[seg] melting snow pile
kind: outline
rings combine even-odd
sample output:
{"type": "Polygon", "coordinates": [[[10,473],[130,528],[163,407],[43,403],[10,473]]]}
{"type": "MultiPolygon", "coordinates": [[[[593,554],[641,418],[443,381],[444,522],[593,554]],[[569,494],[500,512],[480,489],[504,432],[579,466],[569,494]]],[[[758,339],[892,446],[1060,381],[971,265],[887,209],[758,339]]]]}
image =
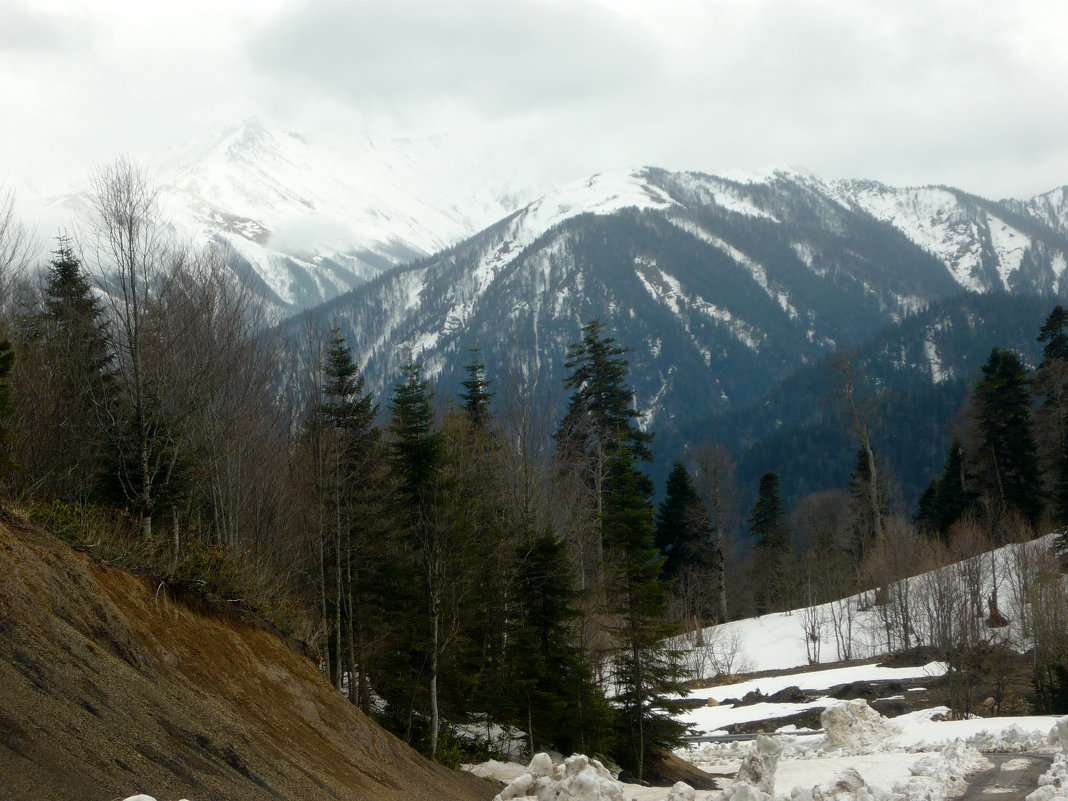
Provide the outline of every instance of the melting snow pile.
{"type": "Polygon", "coordinates": [[[735,781],[726,791],[726,801],[767,801],[773,796],[776,768],[783,749],[781,742],[771,737],[759,736],[756,742],[756,749],[743,759],[735,781]]]}
{"type": "Polygon", "coordinates": [[[795,787],[791,793],[790,801],[885,801],[887,794],[868,785],[860,775],[855,768],[850,767],[840,772],[829,782],[809,788],[795,787]]]}
{"type": "Polygon", "coordinates": [[[1014,724],[1006,729],[1000,731],[990,732],[984,730],[968,738],[967,743],[983,752],[1012,753],[1020,753],[1032,751],[1048,751],[1048,738],[1034,731],[1022,729],[1014,724]]]}
{"type": "Polygon", "coordinates": [[[680,781],[672,786],[664,801],[694,801],[696,794],[694,788],[684,782],[680,781]]]}
{"type": "Polygon", "coordinates": [[[873,709],[862,699],[855,699],[825,709],[821,714],[821,723],[825,730],[828,745],[832,748],[844,751],[853,752],[880,750],[892,740],[898,732],[883,716],[873,709]]]}
{"type": "Polygon", "coordinates": [[[890,792],[869,785],[855,768],[845,768],[830,781],[808,789],[796,786],[791,793],[790,801],[941,801],[949,796],[958,794],[965,789],[964,775],[990,765],[976,749],[958,742],[951,745],[938,754],[932,754],[921,759],[911,767],[912,776],[895,784],[890,792]]]}
{"type": "Polygon", "coordinates": [[[1068,716],[1058,720],[1049,735],[1049,742],[1061,749],[1055,756],[1054,761],[1049,771],[1039,778],[1037,789],[1027,796],[1026,801],[1068,801],[1068,716]]]}
{"type": "MultiPolygon", "coordinates": [[[[583,755],[573,755],[559,765],[554,765],[549,755],[543,752],[534,756],[526,770],[511,782],[495,797],[494,801],[506,801],[531,798],[541,801],[554,801],[558,799],[569,799],[573,801],[624,801],[623,787],[599,761],[590,759],[583,755]]],[[[678,797],[675,801],[690,801],[678,797]]]]}
{"type": "Polygon", "coordinates": [[[917,761],[911,768],[912,778],[894,785],[894,794],[901,794],[910,799],[936,799],[962,793],[966,788],[965,776],[970,773],[987,768],[991,765],[976,748],[958,741],[949,745],[939,753],[926,756],[917,761]]]}

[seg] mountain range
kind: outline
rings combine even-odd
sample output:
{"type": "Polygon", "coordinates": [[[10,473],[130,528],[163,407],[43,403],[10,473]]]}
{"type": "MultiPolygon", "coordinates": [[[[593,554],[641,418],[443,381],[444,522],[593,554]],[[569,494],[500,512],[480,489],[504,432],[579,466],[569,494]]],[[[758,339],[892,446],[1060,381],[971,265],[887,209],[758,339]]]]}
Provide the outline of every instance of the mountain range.
{"type": "MultiPolygon", "coordinates": [[[[374,392],[384,400],[409,356],[421,362],[444,399],[455,393],[472,349],[479,349],[490,379],[549,409],[560,409],[567,344],[578,341],[581,324],[597,316],[629,353],[631,381],[643,425],[660,433],[662,457],[712,431],[746,453],[816,419],[826,381],[801,377],[828,373],[821,365],[834,352],[854,349],[880,385],[943,393],[942,416],[961,396],[985,355],[959,343],[1009,346],[1029,354],[1043,311],[1068,292],[1068,186],[1025,200],[988,200],[949,186],[894,187],[868,180],[828,180],[799,169],[708,174],[644,167],[594,175],[550,191],[456,156],[447,140],[373,141],[356,137],[325,139],[278,131],[250,120],[170,153],[158,166],[165,209],[177,228],[225,249],[232,269],[264,298],[294,342],[307,341],[309,316],[324,339],[334,327],[344,335],[374,392]],[[820,393],[793,393],[794,409],[769,419],[789,382],[806,381],[820,393]]],[[[771,470],[783,461],[777,451],[764,459],[771,470]]],[[[942,445],[943,433],[926,442],[942,445]]]]}

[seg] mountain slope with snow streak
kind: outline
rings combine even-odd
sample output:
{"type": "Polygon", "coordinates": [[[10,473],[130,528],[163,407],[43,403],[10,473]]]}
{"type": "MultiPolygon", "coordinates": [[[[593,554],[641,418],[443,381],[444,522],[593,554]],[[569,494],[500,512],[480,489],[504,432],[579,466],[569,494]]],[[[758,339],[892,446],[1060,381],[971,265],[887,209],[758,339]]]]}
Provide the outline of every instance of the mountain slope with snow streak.
{"type": "MultiPolygon", "coordinates": [[[[901,190],[866,182],[827,181],[797,169],[719,176],[646,168],[601,173],[551,192],[463,242],[367,284],[316,310],[323,327],[341,327],[374,388],[387,391],[410,351],[443,386],[458,385],[469,349],[480,348],[491,374],[512,371],[529,391],[550,393],[562,375],[563,355],[584,321],[600,316],[614,336],[630,349],[638,407],[649,426],[750,403],[791,372],[842,347],[850,347],[934,302],[965,290],[1043,292],[1060,286],[1068,240],[1035,218],[958,192],[939,188],[901,190]]],[[[931,339],[924,373],[933,381],[953,373],[931,339]]]]}

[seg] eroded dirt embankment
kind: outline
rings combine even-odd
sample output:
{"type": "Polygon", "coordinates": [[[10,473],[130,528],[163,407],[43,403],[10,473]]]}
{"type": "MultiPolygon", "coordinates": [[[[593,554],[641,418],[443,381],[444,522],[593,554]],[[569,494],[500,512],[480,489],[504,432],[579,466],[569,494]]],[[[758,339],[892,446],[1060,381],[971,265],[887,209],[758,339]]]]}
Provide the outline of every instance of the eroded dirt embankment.
{"type": "Polygon", "coordinates": [[[118,799],[142,791],[162,799],[372,799],[378,800],[487,799],[495,792],[488,784],[432,764],[376,726],[338,695],[309,661],[272,634],[250,625],[195,611],[146,580],[99,564],[43,532],[0,524],[0,799],[118,799]]]}

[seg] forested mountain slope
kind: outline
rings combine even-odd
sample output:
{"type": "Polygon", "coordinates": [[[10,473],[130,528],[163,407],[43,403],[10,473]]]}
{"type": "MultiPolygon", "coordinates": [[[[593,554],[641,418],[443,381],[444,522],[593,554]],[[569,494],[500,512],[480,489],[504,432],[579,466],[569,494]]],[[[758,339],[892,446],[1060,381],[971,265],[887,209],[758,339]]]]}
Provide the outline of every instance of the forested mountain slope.
{"type": "MultiPolygon", "coordinates": [[[[388,389],[411,352],[445,388],[458,386],[469,348],[481,347],[491,380],[512,372],[530,394],[557,393],[567,344],[576,340],[580,323],[598,316],[631,352],[634,390],[646,423],[653,426],[747,406],[800,367],[842,347],[852,347],[933,302],[965,291],[1060,296],[1067,290],[1065,268],[1068,245],[1059,206],[996,203],[947,188],[898,189],[864,181],[826,181],[802,172],[778,171],[764,175],[724,177],[646,168],[594,176],[548,195],[466,241],[421,262],[388,273],[313,311],[320,330],[339,327],[376,390],[388,389]]],[[[302,317],[286,327],[297,338],[308,329],[302,317]]]]}

